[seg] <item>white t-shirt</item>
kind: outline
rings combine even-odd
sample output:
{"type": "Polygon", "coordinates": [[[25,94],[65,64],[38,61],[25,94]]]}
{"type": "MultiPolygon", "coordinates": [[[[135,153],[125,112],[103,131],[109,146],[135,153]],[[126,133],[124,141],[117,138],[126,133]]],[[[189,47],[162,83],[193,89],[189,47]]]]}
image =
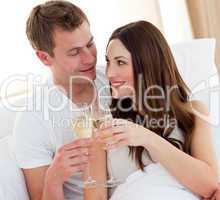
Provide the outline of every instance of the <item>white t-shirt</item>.
{"type": "MultiPolygon", "coordinates": [[[[71,121],[81,113],[75,109],[77,108],[68,97],[56,87],[51,80],[50,80],[41,86],[41,90],[33,93],[33,94],[28,100],[28,110],[17,115],[13,134],[13,146],[15,155],[19,166],[24,169],[27,169],[50,165],[57,149],[64,144],[72,141],[76,138],[72,129],[71,128],[71,121]]],[[[64,189],[65,199],[78,200],[83,199],[81,174],[79,173],[70,177],[68,181],[64,183],[64,189]]],[[[95,84],[99,91],[102,90],[101,94],[106,95],[107,99],[102,99],[102,103],[106,106],[109,102],[109,92],[108,83],[104,76],[101,72],[97,71],[97,77],[95,81],[95,84]]]]}

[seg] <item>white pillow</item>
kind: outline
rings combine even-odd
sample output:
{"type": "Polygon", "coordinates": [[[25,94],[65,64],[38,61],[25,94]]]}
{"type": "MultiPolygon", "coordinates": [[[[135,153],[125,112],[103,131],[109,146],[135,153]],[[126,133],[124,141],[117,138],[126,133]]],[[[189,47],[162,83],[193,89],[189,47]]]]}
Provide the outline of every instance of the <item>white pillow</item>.
{"type": "Polygon", "coordinates": [[[192,89],[199,83],[202,81],[207,80],[212,76],[217,74],[217,69],[215,63],[215,46],[216,44],[215,39],[209,39],[205,38],[207,39],[196,39],[180,43],[175,44],[171,46],[171,50],[173,54],[179,70],[181,74],[188,86],[192,89]]]}
{"type": "Polygon", "coordinates": [[[0,140],[0,199],[3,200],[29,200],[29,199],[24,178],[23,174],[19,167],[17,165],[14,157],[11,150],[10,149],[10,137],[12,136],[8,136],[3,139],[0,140]]]}
{"type": "Polygon", "coordinates": [[[220,167],[220,106],[219,83],[219,78],[217,70],[215,63],[215,46],[216,44],[215,39],[197,39],[173,45],[171,48],[173,54],[179,70],[184,80],[187,84],[191,90],[193,94],[191,98],[202,101],[208,108],[212,118],[213,135],[214,143],[217,156],[220,167]]]}
{"type": "Polygon", "coordinates": [[[26,102],[25,103],[26,96],[22,95],[17,97],[11,98],[6,102],[6,100],[2,99],[0,102],[0,119],[1,123],[0,134],[0,139],[4,137],[12,134],[14,123],[16,115],[17,112],[13,110],[16,110],[14,109],[7,108],[9,107],[8,104],[12,105],[14,108],[24,106],[26,102]]]}
{"type": "Polygon", "coordinates": [[[213,91],[216,91],[216,86],[219,86],[219,79],[217,69],[215,63],[215,44],[216,44],[214,39],[197,39],[185,42],[173,45],[171,48],[176,62],[179,70],[184,80],[191,90],[192,92],[192,99],[201,100],[208,107],[211,114],[214,120],[214,125],[218,125],[219,121],[220,114],[219,103],[220,102],[219,95],[214,95],[213,91]]]}
{"type": "Polygon", "coordinates": [[[168,172],[161,164],[157,163],[153,163],[148,165],[144,168],[144,171],[140,170],[134,172],[127,177],[124,183],[120,184],[115,190],[113,194],[109,200],[131,200],[135,199],[148,200],[159,200],[163,199],[176,200],[176,199],[181,200],[199,200],[200,198],[194,194],[181,184],[172,176],[168,172]]]}

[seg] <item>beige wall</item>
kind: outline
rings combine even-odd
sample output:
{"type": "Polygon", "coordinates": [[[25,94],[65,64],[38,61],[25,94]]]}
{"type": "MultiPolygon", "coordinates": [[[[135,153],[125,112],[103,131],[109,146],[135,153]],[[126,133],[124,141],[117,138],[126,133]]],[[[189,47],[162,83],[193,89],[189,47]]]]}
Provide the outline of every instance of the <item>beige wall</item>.
{"type": "Polygon", "coordinates": [[[193,37],[190,21],[187,7],[186,2],[186,0],[179,0],[175,1],[171,0],[158,0],[160,6],[161,16],[163,24],[163,27],[166,38],[170,44],[173,44],[189,40],[191,40],[193,37]]]}
{"type": "Polygon", "coordinates": [[[149,21],[155,25],[162,31],[163,31],[162,21],[161,19],[160,10],[158,2],[158,0],[118,0],[118,3],[121,14],[122,20],[124,22],[140,20],[140,19],[149,21]]]}
{"type": "Polygon", "coordinates": [[[220,71],[220,1],[218,0],[187,0],[188,7],[192,25],[194,36],[196,38],[206,37],[210,37],[215,38],[217,42],[216,53],[216,62],[218,69],[219,73],[220,71]]]}
{"type": "Polygon", "coordinates": [[[105,66],[105,56],[106,45],[111,34],[115,29],[130,22],[138,20],[147,20],[151,22],[157,26],[162,31],[162,24],[160,15],[160,11],[158,3],[158,0],[111,0],[107,1],[95,0],[80,0],[75,3],[82,8],[87,14],[91,24],[92,33],[94,34],[98,51],[98,65],[105,66]],[[99,5],[99,9],[97,9],[97,5],[99,5]]]}

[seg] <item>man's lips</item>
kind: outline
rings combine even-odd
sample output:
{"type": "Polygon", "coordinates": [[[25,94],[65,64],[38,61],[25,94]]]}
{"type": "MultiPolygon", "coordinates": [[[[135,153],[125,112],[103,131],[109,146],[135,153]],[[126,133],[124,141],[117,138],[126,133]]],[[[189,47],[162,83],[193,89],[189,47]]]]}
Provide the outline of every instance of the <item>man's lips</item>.
{"type": "Polygon", "coordinates": [[[84,69],[81,69],[80,72],[89,72],[93,70],[94,70],[94,66],[92,66],[92,67],[84,69]]]}
{"type": "Polygon", "coordinates": [[[114,87],[119,87],[125,84],[127,82],[125,81],[111,81],[111,85],[114,87]]]}

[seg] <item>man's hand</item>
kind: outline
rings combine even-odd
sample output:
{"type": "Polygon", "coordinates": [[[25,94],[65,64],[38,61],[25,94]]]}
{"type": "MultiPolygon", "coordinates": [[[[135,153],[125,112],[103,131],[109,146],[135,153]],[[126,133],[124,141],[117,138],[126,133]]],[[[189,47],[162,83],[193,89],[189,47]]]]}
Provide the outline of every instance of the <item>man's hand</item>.
{"type": "Polygon", "coordinates": [[[57,152],[51,165],[48,169],[46,175],[46,183],[51,183],[54,185],[61,186],[66,181],[73,175],[78,172],[84,172],[87,166],[89,158],[89,149],[91,146],[92,140],[90,139],[80,139],[72,142],[68,144],[63,145],[57,152]]]}

